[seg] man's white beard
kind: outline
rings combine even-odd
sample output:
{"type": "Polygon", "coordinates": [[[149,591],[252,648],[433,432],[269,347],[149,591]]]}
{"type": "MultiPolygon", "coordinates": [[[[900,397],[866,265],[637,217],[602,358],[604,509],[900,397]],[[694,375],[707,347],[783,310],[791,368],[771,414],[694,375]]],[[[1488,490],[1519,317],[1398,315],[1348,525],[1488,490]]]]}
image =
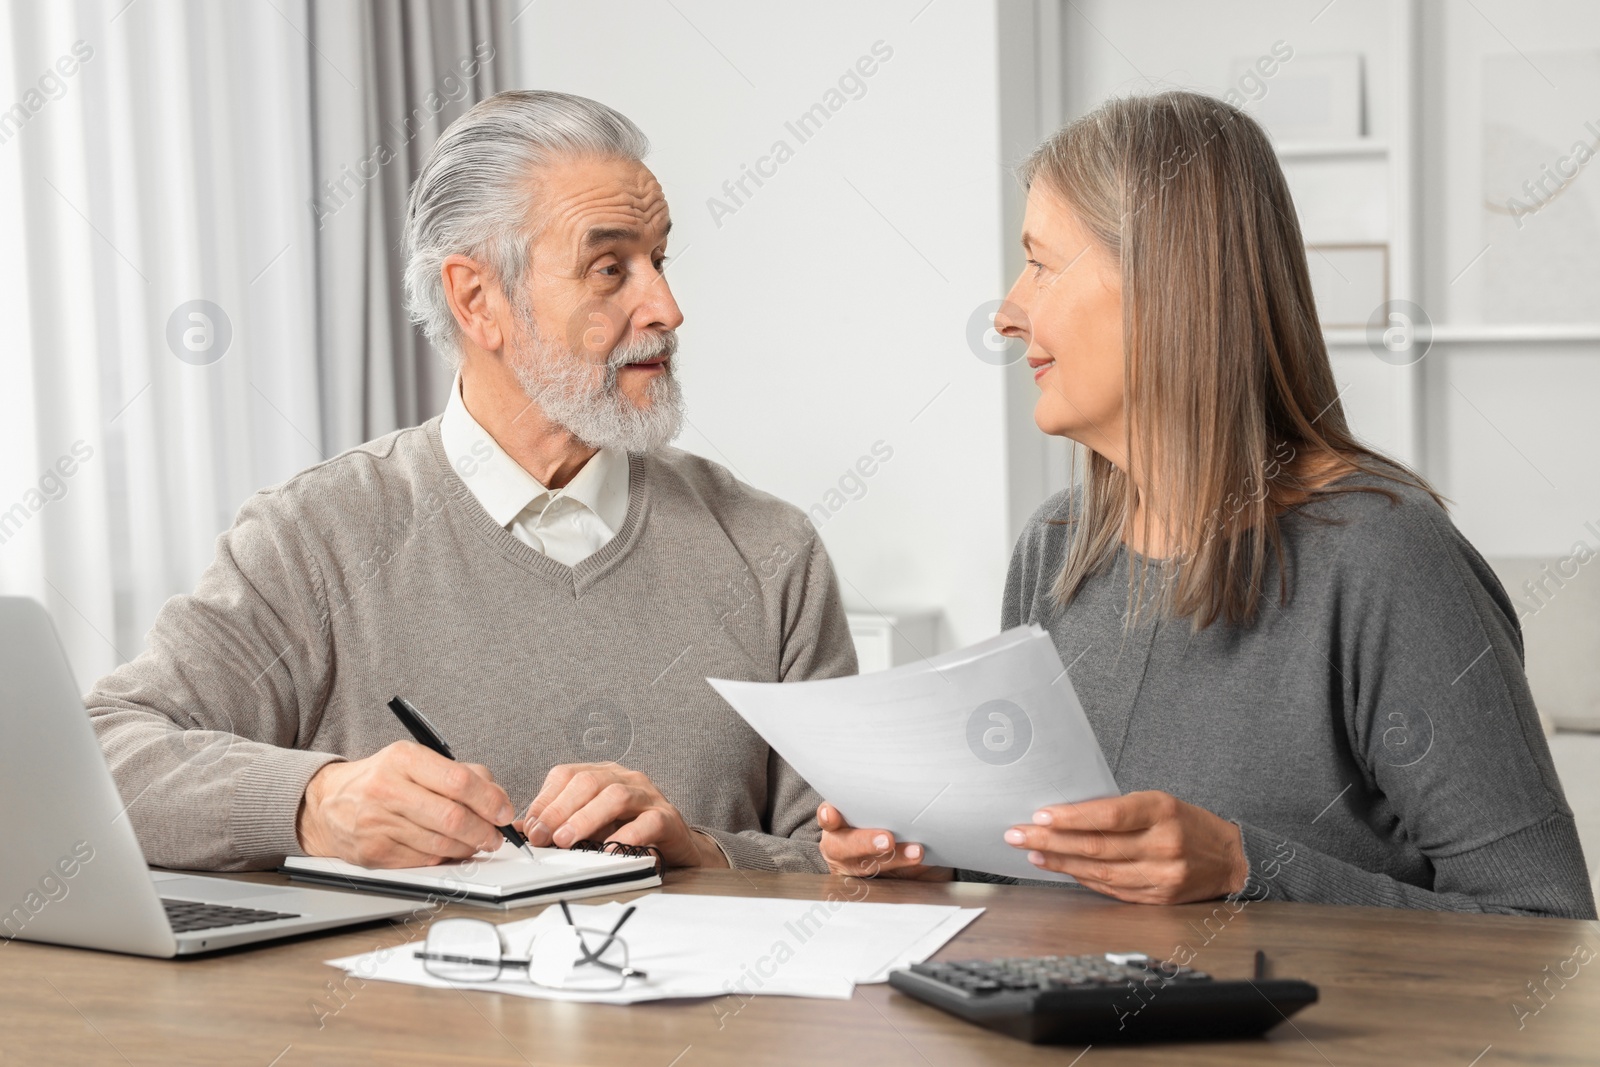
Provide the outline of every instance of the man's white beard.
{"type": "Polygon", "coordinates": [[[665,446],[679,434],[683,420],[683,395],[671,363],[646,386],[647,407],[637,407],[617,385],[620,368],[665,354],[671,358],[678,348],[675,330],[637,336],[612,350],[603,366],[587,360],[569,349],[543,338],[528,315],[520,317],[527,341],[513,344],[512,368],[522,390],[550,422],[564,429],[591,448],[613,448],[630,452],[650,452],[665,446]]]}

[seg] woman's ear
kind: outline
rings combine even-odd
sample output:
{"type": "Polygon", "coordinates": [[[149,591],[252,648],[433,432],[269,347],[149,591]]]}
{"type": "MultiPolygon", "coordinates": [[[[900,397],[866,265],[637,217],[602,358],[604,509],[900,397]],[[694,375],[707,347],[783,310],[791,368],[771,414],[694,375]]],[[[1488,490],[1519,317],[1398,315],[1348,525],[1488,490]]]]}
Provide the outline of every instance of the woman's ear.
{"type": "Polygon", "coordinates": [[[454,317],[468,344],[486,352],[498,352],[506,341],[504,325],[508,311],[503,293],[492,275],[477,262],[463,255],[456,254],[446,257],[441,266],[443,292],[454,317]]]}

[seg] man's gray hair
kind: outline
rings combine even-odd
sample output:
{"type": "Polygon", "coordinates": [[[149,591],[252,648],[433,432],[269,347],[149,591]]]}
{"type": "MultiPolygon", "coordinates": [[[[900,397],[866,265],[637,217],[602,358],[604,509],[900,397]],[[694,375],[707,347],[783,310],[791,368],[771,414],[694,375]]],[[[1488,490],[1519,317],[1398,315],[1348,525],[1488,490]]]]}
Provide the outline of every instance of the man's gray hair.
{"type": "Polygon", "coordinates": [[[583,97],[558,92],[521,90],[498,93],[476,104],[443,132],[410,191],[404,232],[406,262],[404,285],[408,312],[438,350],[453,362],[460,363],[460,334],[444,293],[441,264],[450,255],[463,254],[488,267],[513,304],[520,303],[519,289],[541,222],[530,208],[531,170],[561,159],[591,157],[642,160],[649,150],[648,140],[632,121],[608,106],[583,97]]]}

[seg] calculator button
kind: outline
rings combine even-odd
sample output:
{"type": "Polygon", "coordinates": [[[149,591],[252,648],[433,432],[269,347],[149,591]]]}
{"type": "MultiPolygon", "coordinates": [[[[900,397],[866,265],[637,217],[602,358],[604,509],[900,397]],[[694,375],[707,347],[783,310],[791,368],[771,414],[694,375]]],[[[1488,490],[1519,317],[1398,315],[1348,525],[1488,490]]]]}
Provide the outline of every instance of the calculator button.
{"type": "Polygon", "coordinates": [[[1108,952],[1104,954],[1104,959],[1113,964],[1125,966],[1129,965],[1141,967],[1148,967],[1151,963],[1150,956],[1140,952],[1118,953],[1108,952]]]}

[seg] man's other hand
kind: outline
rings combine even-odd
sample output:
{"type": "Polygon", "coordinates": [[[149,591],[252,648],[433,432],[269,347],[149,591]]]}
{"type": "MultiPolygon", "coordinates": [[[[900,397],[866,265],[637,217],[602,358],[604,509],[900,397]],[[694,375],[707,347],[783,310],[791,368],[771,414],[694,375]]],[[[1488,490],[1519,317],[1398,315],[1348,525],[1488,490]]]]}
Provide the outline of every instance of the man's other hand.
{"type": "Polygon", "coordinates": [[[709,836],[692,831],[679,811],[668,801],[647,775],[612,763],[559,765],[551,769],[538,796],[533,800],[518,826],[533,846],[567,848],[585,839],[602,839],[659,849],[667,866],[699,866],[725,867],[729,865],[720,848],[709,836]]]}

